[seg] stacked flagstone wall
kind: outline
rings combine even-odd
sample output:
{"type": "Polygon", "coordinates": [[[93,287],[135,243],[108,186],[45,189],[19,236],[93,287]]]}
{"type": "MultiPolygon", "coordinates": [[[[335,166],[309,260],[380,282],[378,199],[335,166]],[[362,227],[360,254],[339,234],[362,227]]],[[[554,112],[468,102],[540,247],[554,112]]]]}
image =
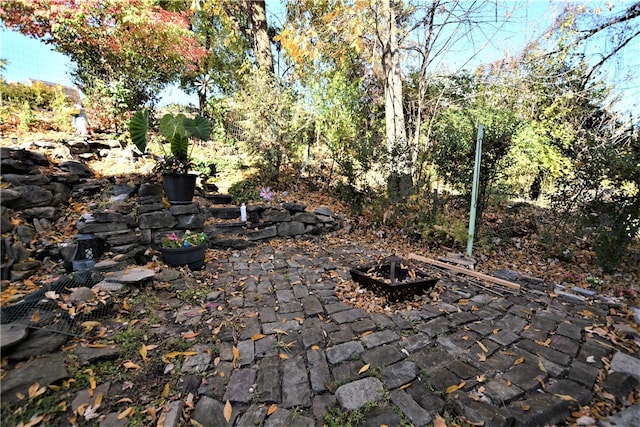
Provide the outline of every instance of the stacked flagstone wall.
{"type": "MultiPolygon", "coordinates": [[[[67,271],[71,268],[76,250],[76,238],[78,234],[88,234],[99,239],[101,251],[109,259],[105,261],[110,267],[118,268],[133,263],[144,263],[149,257],[149,247],[154,248],[168,232],[188,230],[207,233],[211,248],[241,248],[266,239],[320,234],[340,229],[344,224],[344,219],[327,208],[320,208],[308,213],[305,205],[297,203],[257,204],[247,206],[248,217],[246,222],[241,222],[239,206],[217,205],[203,197],[196,197],[193,204],[172,206],[167,203],[161,183],[145,182],[148,178],[132,175],[120,180],[114,177],[98,178],[81,160],[63,160],[55,164],[46,154],[25,149],[1,147],[1,162],[0,211],[1,217],[3,279],[18,280],[28,277],[43,268],[59,265],[67,271]]],[[[79,144],[74,140],[70,147],[79,144]]]]}

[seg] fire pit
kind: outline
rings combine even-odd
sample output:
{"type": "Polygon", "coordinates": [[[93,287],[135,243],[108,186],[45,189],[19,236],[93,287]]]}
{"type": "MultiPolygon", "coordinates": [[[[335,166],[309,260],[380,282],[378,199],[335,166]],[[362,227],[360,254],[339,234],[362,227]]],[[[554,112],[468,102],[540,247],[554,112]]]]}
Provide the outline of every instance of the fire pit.
{"type": "Polygon", "coordinates": [[[407,299],[430,289],[438,282],[439,278],[435,278],[423,271],[411,267],[409,262],[396,256],[392,256],[385,259],[380,263],[355,268],[349,271],[354,281],[378,294],[383,294],[389,301],[397,301],[407,299]]]}

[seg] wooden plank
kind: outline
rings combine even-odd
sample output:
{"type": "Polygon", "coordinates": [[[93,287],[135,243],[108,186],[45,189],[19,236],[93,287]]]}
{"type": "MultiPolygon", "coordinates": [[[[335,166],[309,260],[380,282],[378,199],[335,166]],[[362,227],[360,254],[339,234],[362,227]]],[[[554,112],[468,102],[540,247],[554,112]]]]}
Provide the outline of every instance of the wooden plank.
{"type": "Polygon", "coordinates": [[[449,264],[436,260],[412,253],[408,255],[408,258],[417,261],[426,263],[450,270],[455,272],[460,273],[497,284],[515,290],[520,290],[520,285],[516,283],[474,271],[464,268],[449,264]]]}

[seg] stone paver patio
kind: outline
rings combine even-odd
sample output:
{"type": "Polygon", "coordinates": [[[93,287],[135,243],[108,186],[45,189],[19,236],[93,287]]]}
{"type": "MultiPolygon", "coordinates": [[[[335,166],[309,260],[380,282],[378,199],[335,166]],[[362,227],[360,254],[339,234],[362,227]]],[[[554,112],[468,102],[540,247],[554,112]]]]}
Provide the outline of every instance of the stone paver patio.
{"type": "MultiPolygon", "coordinates": [[[[173,269],[158,273],[152,284],[159,303],[152,314],[162,320],[152,328],[148,343],[164,343],[168,349],[183,332],[192,331],[211,338],[197,341],[190,350],[195,353],[183,359],[179,381],[171,386],[180,392],[163,409],[164,426],[193,425],[183,417],[183,409],[202,426],[323,426],[323,417],[333,407],[364,412],[363,426],[398,425],[403,422],[418,426],[428,425],[446,411],[483,426],[540,426],[563,423],[580,405],[589,405],[597,391],[623,403],[640,382],[640,356],[614,337],[634,338],[637,334],[636,324],[617,303],[558,289],[547,283],[525,283],[519,294],[487,291],[450,275],[439,281],[446,289],[437,302],[412,311],[393,314],[368,313],[338,299],[335,286],[350,278],[348,269],[382,254],[380,248],[350,245],[323,247],[324,237],[309,241],[290,240],[273,245],[265,244],[233,252],[216,252],[221,256],[205,268],[218,274],[215,281],[196,285],[208,287],[208,295],[204,305],[185,305],[180,296],[199,281],[199,271],[187,280],[173,269]],[[226,401],[233,407],[229,424],[224,417],[226,401]]],[[[2,381],[2,402],[18,389],[23,367],[9,371],[2,381]]],[[[639,417],[638,405],[630,405],[623,413],[599,422],[603,425],[628,425],[639,417]]],[[[101,426],[128,425],[113,413],[98,417],[101,426]]],[[[123,384],[97,384],[106,395],[124,395],[123,384]]],[[[97,360],[100,349],[77,349],[85,361],[97,360]]],[[[57,368],[54,380],[66,376],[59,362],[46,361],[57,368]]],[[[78,407],[83,401],[79,394],[73,405],[78,407]]]]}

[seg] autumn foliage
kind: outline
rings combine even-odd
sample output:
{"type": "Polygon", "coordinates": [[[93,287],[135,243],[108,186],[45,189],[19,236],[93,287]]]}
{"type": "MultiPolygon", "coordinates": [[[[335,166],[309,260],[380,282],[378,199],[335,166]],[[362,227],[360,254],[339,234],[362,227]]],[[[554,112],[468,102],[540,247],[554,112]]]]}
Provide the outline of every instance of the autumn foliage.
{"type": "Polygon", "coordinates": [[[41,39],[72,59],[75,65],[72,75],[75,82],[88,97],[88,106],[108,112],[107,116],[117,116],[152,101],[166,84],[176,80],[182,75],[194,73],[207,51],[198,44],[189,26],[190,11],[168,11],[141,0],[122,1],[112,0],[103,1],[15,0],[1,3],[0,8],[0,17],[7,27],[33,37],[41,39]]]}

